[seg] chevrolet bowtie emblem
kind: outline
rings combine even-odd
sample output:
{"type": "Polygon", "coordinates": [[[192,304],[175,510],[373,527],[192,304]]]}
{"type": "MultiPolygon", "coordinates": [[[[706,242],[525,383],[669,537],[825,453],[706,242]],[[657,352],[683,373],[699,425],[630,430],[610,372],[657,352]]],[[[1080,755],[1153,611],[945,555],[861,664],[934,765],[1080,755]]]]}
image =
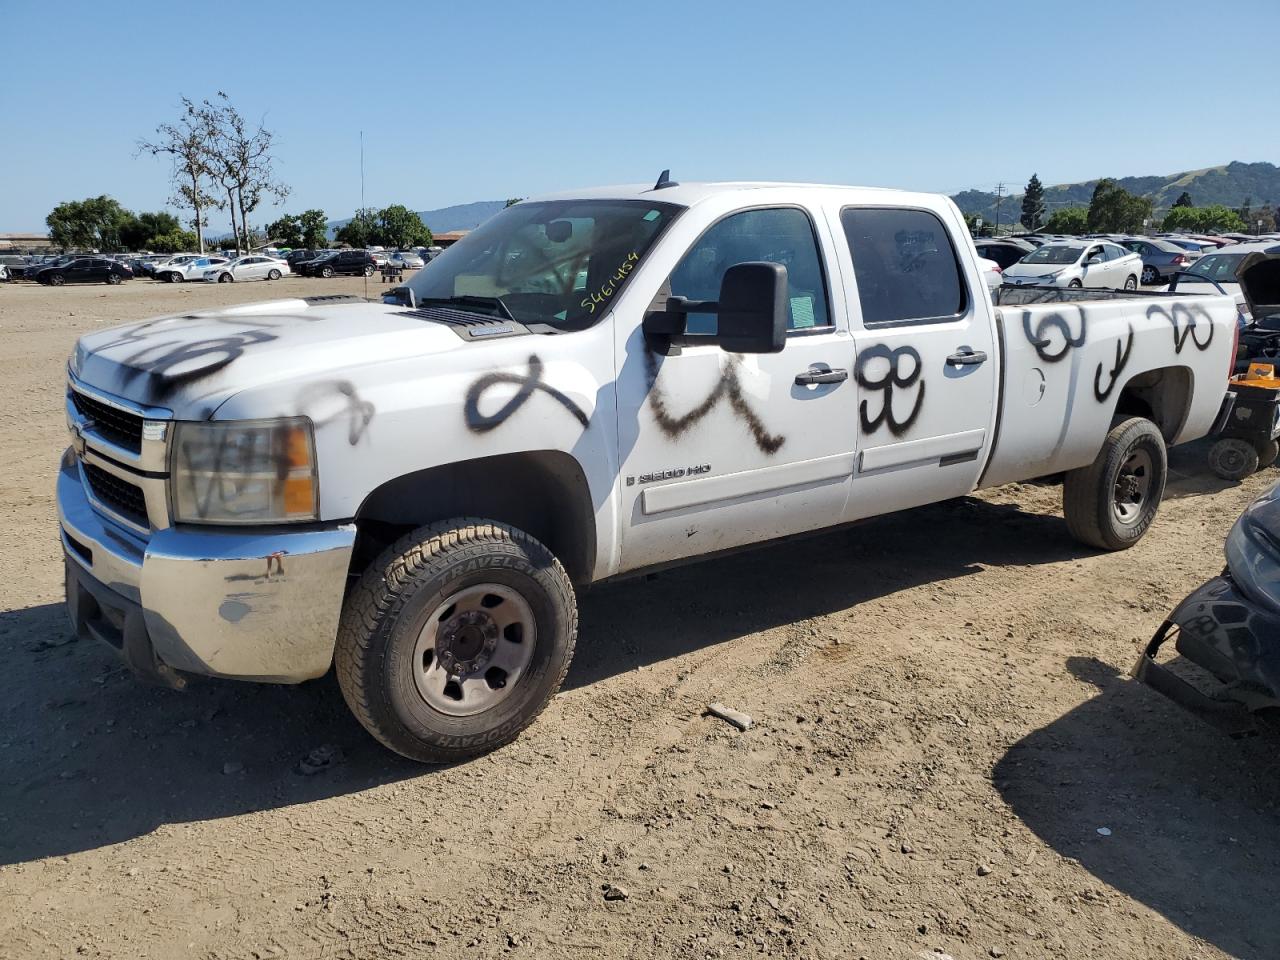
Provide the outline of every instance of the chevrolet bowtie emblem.
{"type": "Polygon", "coordinates": [[[92,420],[87,420],[80,423],[71,425],[72,442],[72,446],[78,457],[83,458],[85,451],[86,443],[83,431],[90,428],[94,425],[92,420]]]}

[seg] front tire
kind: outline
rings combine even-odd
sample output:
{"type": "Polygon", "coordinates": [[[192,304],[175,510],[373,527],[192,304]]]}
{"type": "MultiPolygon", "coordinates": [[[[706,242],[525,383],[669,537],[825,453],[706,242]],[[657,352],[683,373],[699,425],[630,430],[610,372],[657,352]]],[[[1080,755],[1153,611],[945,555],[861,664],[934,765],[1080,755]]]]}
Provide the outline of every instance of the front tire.
{"type": "Polygon", "coordinates": [[[1144,418],[1134,417],[1117,422],[1108,434],[1094,462],[1088,466],[1067,472],[1063,491],[1064,513],[1070,535],[1080,542],[1103,550],[1128,549],[1141,539],[1156,516],[1167,479],[1167,455],[1163,437],[1154,423],[1144,418]]]}
{"type": "Polygon", "coordinates": [[[218,276],[218,283],[227,283],[234,282],[233,276],[229,273],[223,273],[218,276]]]}
{"type": "Polygon", "coordinates": [[[1138,283],[1137,277],[1131,275],[1125,279],[1124,290],[1129,291],[1133,291],[1137,289],[1138,283]]]}
{"type": "Polygon", "coordinates": [[[65,277],[61,274],[53,274],[48,277],[48,284],[55,286],[62,286],[65,282],[65,277]]]}
{"type": "Polygon", "coordinates": [[[325,266],[327,267],[322,268],[320,272],[321,277],[328,279],[333,277],[334,273],[332,267],[325,266]]]}
{"type": "Polygon", "coordinates": [[[519,529],[484,519],[459,518],[419,528],[387,549],[365,571],[344,604],[335,651],[335,668],[345,701],[361,724],[386,747],[408,758],[429,763],[454,762],[507,744],[535,719],[560,686],[573,655],[577,632],[577,603],[567,572],[544,545],[519,529]]]}
{"type": "Polygon", "coordinates": [[[122,281],[121,275],[110,273],[105,282],[110,285],[119,285],[122,281]]]}
{"type": "Polygon", "coordinates": [[[164,280],[169,283],[175,283],[180,282],[182,278],[181,275],[176,272],[169,272],[164,275],[164,280]]]}
{"type": "Polygon", "coordinates": [[[1082,288],[1083,285],[1081,279],[1074,279],[1068,282],[1068,288],[1075,289],[1082,288]]]}

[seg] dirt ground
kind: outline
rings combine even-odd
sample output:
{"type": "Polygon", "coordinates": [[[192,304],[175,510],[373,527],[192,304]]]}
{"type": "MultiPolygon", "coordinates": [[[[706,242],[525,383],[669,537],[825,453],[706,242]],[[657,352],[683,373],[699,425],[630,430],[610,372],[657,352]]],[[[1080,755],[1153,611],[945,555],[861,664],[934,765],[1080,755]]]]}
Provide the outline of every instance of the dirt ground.
{"type": "Polygon", "coordinates": [[[1223,536],[1242,508],[1280,473],[1229,486],[1203,476],[1203,449],[1175,450],[1171,494],[1149,536],[1129,553],[1095,554],[1068,540],[1054,488],[1015,485],[831,534],[599,589],[583,597],[579,654],[564,691],[518,743],[470,763],[431,770],[389,756],[348,717],[331,677],[293,689],[207,681],[180,695],[137,684],[103,646],[69,639],[52,483],[66,439],[62,405],[65,359],[78,335],[109,323],[200,306],[308,292],[363,292],[363,280],[288,280],[267,284],[47,288],[0,285],[0,853],[0,958],[599,957],[1031,958],[1274,958],[1280,955],[1279,768],[1272,743],[1227,740],[1125,678],[1143,643],[1178,599],[1221,568],[1223,536]],[[300,759],[321,745],[340,747],[345,761],[311,777],[298,773],[300,759]],[[702,713],[710,700],[750,713],[756,725],[744,733],[702,713]]]}

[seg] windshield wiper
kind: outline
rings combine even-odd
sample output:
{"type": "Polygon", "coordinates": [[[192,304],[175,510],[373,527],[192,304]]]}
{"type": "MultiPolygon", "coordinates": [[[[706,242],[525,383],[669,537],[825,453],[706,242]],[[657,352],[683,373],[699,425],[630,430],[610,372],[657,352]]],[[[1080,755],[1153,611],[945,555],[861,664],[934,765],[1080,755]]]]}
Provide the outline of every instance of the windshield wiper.
{"type": "Polygon", "coordinates": [[[417,300],[417,305],[455,305],[488,307],[496,310],[499,316],[511,322],[518,322],[515,317],[501,298],[495,296],[463,295],[456,295],[451,297],[438,297],[422,298],[417,300]]]}

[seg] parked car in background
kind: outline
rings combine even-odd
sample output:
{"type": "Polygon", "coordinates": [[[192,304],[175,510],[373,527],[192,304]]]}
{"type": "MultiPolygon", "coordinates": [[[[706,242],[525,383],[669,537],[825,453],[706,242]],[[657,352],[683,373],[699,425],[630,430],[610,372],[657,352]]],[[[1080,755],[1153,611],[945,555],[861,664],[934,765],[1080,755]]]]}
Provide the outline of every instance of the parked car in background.
{"type": "Polygon", "coordinates": [[[1169,237],[1165,238],[1159,238],[1197,255],[1203,255],[1218,249],[1218,244],[1189,238],[1179,237],[1169,237]]]}
{"type": "Polygon", "coordinates": [[[1002,285],[1002,271],[1000,265],[995,261],[980,255],[977,261],[989,291],[993,293],[1002,285]]]}
{"type": "Polygon", "coordinates": [[[400,251],[391,255],[388,259],[389,265],[403,269],[418,269],[424,266],[425,262],[421,256],[415,252],[411,251],[400,251]]]}
{"type": "Polygon", "coordinates": [[[250,255],[226,262],[205,271],[202,278],[208,282],[227,282],[260,280],[276,280],[292,272],[286,261],[259,255],[250,255]]]}
{"type": "Polygon", "coordinates": [[[1029,253],[1036,249],[1034,245],[1022,242],[1015,242],[1007,240],[979,239],[974,242],[979,256],[995,262],[1002,270],[1009,267],[1018,262],[1029,253]]]}
{"type": "Polygon", "coordinates": [[[147,258],[147,265],[142,266],[145,274],[154,280],[161,271],[169,267],[179,267],[200,258],[203,255],[196,253],[164,255],[158,258],[147,258]]]}
{"type": "Polygon", "coordinates": [[[335,251],[315,260],[305,262],[302,266],[305,276],[328,278],[337,275],[355,275],[372,276],[376,269],[376,265],[372,255],[365,250],[347,250],[343,251],[335,251]]]}
{"type": "Polygon", "coordinates": [[[376,267],[381,267],[387,265],[390,256],[383,250],[372,250],[368,252],[376,267]]]}
{"type": "Polygon", "coordinates": [[[1196,293],[1200,294],[1221,291],[1233,297],[1236,303],[1240,322],[1242,326],[1254,319],[1238,278],[1239,269],[1250,254],[1280,254],[1280,243],[1272,241],[1245,244],[1234,244],[1223,250],[1205,255],[1173,278],[1169,288],[1170,292],[1196,293]]]}
{"type": "Polygon", "coordinates": [[[219,257],[198,257],[178,263],[171,263],[156,269],[154,276],[158,280],[168,282],[177,282],[202,280],[209,269],[221,266],[230,262],[227,258],[219,257]]]}
{"type": "Polygon", "coordinates": [[[1154,238],[1137,237],[1124,239],[1123,247],[1139,255],[1142,261],[1141,282],[1146,285],[1168,282],[1178,271],[1185,269],[1199,256],[1169,241],[1154,238]]]}
{"type": "Polygon", "coordinates": [[[75,257],[64,263],[56,262],[37,271],[34,279],[43,284],[58,286],[68,283],[106,283],[114,285],[133,278],[130,269],[117,261],[104,257],[75,257]]]}
{"type": "Polygon", "coordinates": [[[299,264],[313,259],[328,251],[322,251],[302,248],[291,250],[284,258],[286,262],[294,272],[301,272],[299,269],[299,264]]]}
{"type": "Polygon", "coordinates": [[[1010,285],[1106,288],[1136,290],[1142,269],[1141,257],[1114,243],[1077,240],[1046,243],[1004,271],[1004,283],[1010,285]]]}
{"type": "Polygon", "coordinates": [[[5,267],[5,278],[9,280],[16,280],[25,278],[29,263],[27,257],[15,255],[0,255],[0,266],[5,267]]]}
{"type": "Polygon", "coordinates": [[[2,263],[0,263],[0,281],[8,281],[9,277],[8,272],[8,268],[2,263]]]}

